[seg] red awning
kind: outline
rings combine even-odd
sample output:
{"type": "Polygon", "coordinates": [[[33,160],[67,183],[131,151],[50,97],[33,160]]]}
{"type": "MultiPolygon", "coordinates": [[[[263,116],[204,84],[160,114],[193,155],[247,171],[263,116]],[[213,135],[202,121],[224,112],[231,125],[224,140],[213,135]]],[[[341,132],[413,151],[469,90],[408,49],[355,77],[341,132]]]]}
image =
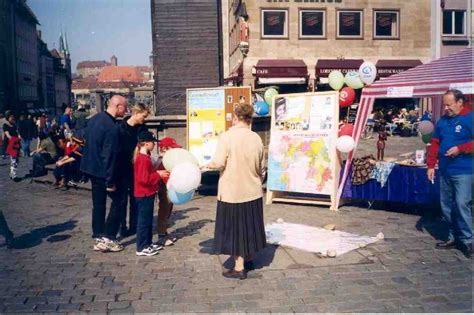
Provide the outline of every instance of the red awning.
{"type": "Polygon", "coordinates": [[[254,75],[258,78],[306,78],[308,75],[308,71],[307,66],[303,60],[295,59],[275,59],[273,60],[267,59],[263,60],[259,60],[255,67],[255,71],[254,75]]]}
{"type": "Polygon", "coordinates": [[[381,78],[390,76],[407,70],[413,68],[422,64],[421,60],[378,60],[376,64],[377,72],[377,76],[381,78]]]}
{"type": "Polygon", "coordinates": [[[334,59],[318,59],[316,66],[316,77],[328,77],[330,72],[334,70],[338,70],[345,74],[351,71],[358,71],[360,66],[365,60],[359,59],[340,59],[342,60],[334,59]]]}

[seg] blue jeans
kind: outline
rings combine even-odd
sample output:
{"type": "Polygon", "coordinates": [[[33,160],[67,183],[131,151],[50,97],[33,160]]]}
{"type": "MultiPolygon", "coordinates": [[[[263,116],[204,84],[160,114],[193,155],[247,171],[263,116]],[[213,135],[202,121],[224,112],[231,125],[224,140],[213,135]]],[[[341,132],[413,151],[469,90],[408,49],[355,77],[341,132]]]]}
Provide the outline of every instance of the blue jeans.
{"type": "Polygon", "coordinates": [[[21,147],[23,152],[26,157],[30,155],[30,146],[31,140],[27,140],[23,139],[21,141],[21,147]]]}
{"type": "Polygon", "coordinates": [[[154,205],[155,195],[147,197],[136,198],[136,202],[138,214],[137,227],[136,240],[137,252],[141,251],[146,248],[152,245],[152,233],[153,219],[154,205]]]}
{"type": "Polygon", "coordinates": [[[472,199],[472,175],[442,175],[440,178],[440,199],[441,207],[444,218],[449,225],[448,232],[448,240],[456,240],[468,244],[472,242],[472,215],[471,211],[472,199]]]}

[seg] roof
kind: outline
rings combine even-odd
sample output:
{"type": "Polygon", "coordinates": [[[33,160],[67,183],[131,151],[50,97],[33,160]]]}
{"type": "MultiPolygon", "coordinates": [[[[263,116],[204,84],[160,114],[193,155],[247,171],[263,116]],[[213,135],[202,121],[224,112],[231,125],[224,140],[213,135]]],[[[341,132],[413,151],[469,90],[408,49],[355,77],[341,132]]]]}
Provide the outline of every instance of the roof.
{"type": "Polygon", "coordinates": [[[118,81],[120,82],[99,82],[95,80],[85,80],[81,79],[79,80],[74,80],[72,83],[72,90],[85,89],[96,89],[117,88],[132,88],[139,85],[131,82],[118,81]]]}
{"type": "Polygon", "coordinates": [[[412,93],[413,97],[420,97],[438,95],[442,95],[449,89],[456,85],[468,83],[472,85],[474,75],[473,56],[473,48],[470,47],[433,61],[429,63],[423,64],[405,71],[377,81],[370,86],[363,89],[363,95],[370,97],[376,97],[380,98],[389,97],[395,88],[401,88],[412,89],[412,93]]]}
{"type": "Polygon", "coordinates": [[[25,1],[20,1],[18,2],[19,6],[19,12],[29,18],[33,22],[38,25],[40,24],[35,14],[34,13],[25,1]]]}
{"type": "Polygon", "coordinates": [[[50,50],[51,55],[55,58],[59,58],[60,59],[62,58],[59,53],[56,49],[51,49],[53,50],[50,50]]]}
{"type": "Polygon", "coordinates": [[[278,67],[306,67],[306,65],[304,61],[300,59],[262,59],[257,62],[257,63],[255,67],[258,68],[263,67],[267,68],[278,67]]]}
{"type": "Polygon", "coordinates": [[[78,63],[76,69],[87,68],[102,68],[110,65],[110,63],[104,60],[100,60],[102,61],[83,61],[78,63]]]}
{"type": "Polygon", "coordinates": [[[128,66],[107,66],[101,69],[98,79],[99,82],[117,82],[121,81],[132,82],[142,82],[146,79],[142,75],[138,67],[128,66]]]}

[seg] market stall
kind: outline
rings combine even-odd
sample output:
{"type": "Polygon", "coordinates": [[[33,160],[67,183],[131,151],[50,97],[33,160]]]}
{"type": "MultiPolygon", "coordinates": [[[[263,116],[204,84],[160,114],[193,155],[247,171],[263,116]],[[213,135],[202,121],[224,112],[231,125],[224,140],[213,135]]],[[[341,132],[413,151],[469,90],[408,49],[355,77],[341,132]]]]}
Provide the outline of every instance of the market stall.
{"type": "MultiPolygon", "coordinates": [[[[443,113],[442,97],[448,89],[456,89],[460,90],[467,95],[472,95],[474,86],[473,52],[473,48],[467,48],[458,52],[426,64],[421,65],[398,74],[382,79],[363,89],[359,107],[352,136],[355,142],[355,147],[349,154],[347,159],[339,186],[337,198],[338,204],[343,194],[351,169],[352,161],[354,157],[358,143],[366,124],[369,115],[372,111],[375,100],[382,98],[431,98],[433,103],[433,121],[435,122],[443,113]]],[[[420,185],[435,185],[426,181],[420,185]]],[[[417,171],[422,172],[423,168],[417,171]]],[[[400,178],[396,181],[404,179],[400,178]]]]}

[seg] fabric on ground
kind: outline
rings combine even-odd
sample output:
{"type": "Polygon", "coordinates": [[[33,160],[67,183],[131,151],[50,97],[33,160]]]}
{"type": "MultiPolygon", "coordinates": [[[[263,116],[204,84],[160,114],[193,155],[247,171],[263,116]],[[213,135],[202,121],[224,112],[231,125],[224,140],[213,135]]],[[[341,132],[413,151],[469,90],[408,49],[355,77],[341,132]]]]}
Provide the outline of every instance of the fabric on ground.
{"type": "Polygon", "coordinates": [[[363,244],[365,245],[373,243],[379,240],[375,237],[363,236],[340,231],[333,231],[300,224],[286,223],[273,223],[265,226],[267,243],[290,247],[310,252],[326,254],[328,250],[335,250],[338,256],[358,248],[363,244]]]}

